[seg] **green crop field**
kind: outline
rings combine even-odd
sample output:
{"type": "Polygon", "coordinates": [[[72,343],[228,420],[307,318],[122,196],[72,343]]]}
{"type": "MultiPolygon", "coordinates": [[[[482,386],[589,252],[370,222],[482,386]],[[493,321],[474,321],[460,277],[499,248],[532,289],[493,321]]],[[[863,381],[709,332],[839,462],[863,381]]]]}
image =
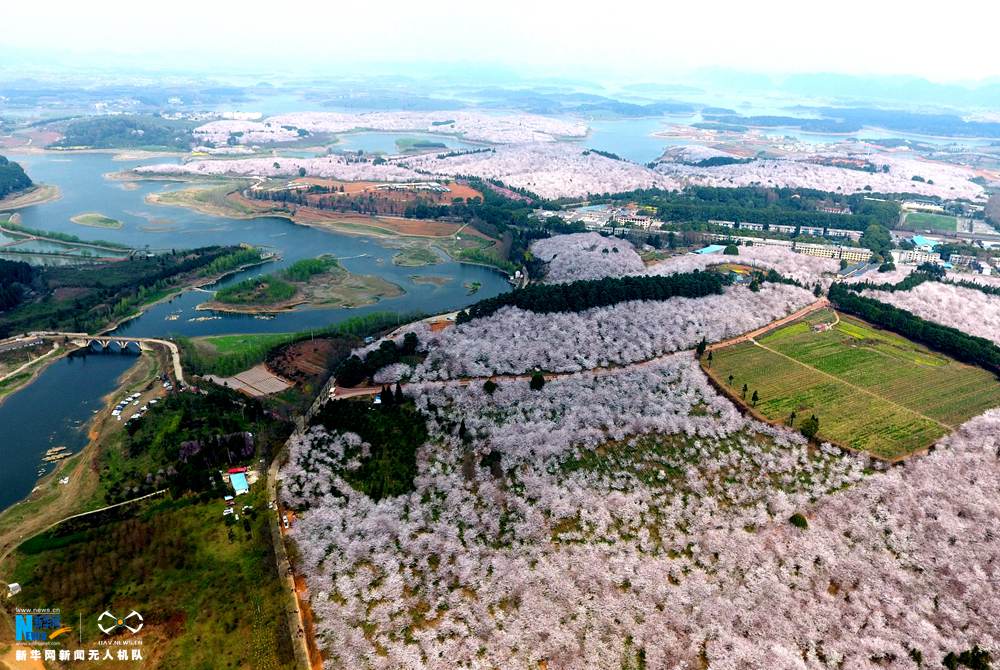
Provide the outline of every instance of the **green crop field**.
{"type": "Polygon", "coordinates": [[[957,231],[957,220],[954,216],[920,212],[907,212],[903,225],[903,228],[910,230],[924,230],[957,231]]]}
{"type": "Polygon", "coordinates": [[[826,331],[813,330],[818,323],[833,323],[836,316],[832,310],[823,310],[758,338],[757,343],[747,342],[714,351],[710,373],[721,383],[729,386],[728,375],[733,374],[732,388],[738,397],[744,383],[748,386],[747,403],[755,390],[760,397],[755,409],[770,420],[787,421],[793,411],[797,414],[796,424],[814,413],[820,420],[819,437],[887,459],[894,459],[927,446],[959,424],[1000,403],[1000,384],[994,375],[980,368],[965,365],[910,341],[842,314],[838,323],[826,331]]]}

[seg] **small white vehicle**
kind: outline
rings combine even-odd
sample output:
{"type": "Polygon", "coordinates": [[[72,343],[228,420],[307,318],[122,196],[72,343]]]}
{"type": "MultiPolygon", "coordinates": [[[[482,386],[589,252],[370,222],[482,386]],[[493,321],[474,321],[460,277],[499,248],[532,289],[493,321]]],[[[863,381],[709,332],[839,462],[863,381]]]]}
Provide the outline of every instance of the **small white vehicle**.
{"type": "Polygon", "coordinates": [[[282,522],[285,529],[289,529],[290,525],[289,520],[287,515],[283,515],[282,518],[282,522]]]}

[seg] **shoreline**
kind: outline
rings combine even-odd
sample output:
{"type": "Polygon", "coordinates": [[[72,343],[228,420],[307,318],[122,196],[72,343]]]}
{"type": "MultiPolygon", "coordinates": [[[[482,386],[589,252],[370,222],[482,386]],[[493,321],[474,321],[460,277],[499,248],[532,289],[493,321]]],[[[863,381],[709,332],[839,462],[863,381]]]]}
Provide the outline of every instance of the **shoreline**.
{"type": "Polygon", "coordinates": [[[71,346],[63,347],[62,348],[56,340],[54,348],[44,354],[36,359],[28,363],[30,376],[22,382],[10,389],[6,389],[0,397],[0,407],[9,398],[18,392],[28,387],[51,365],[62,358],[79,349],[71,346]]]}
{"type": "Polygon", "coordinates": [[[136,313],[123,317],[94,334],[103,336],[109,334],[127,322],[140,317],[151,308],[157,305],[168,301],[189,290],[206,286],[217,282],[231,275],[278,260],[279,256],[263,259],[257,262],[244,264],[228,271],[206,278],[201,278],[197,282],[171,290],[165,295],[153,301],[141,305],[136,313]]]}
{"type": "Polygon", "coordinates": [[[279,302],[272,305],[256,305],[252,304],[246,305],[223,303],[214,300],[210,300],[200,304],[195,307],[195,311],[209,311],[240,314],[274,314],[294,311],[296,307],[308,304],[307,299],[291,299],[293,300],[279,302]]]}
{"type": "Polygon", "coordinates": [[[44,204],[58,200],[62,197],[62,193],[58,186],[54,185],[40,183],[34,185],[27,190],[18,192],[10,195],[0,200],[0,210],[4,211],[21,209],[35,205],[44,204]]]}
{"type": "MultiPolygon", "coordinates": [[[[144,199],[148,204],[167,207],[181,207],[212,216],[237,220],[251,220],[259,218],[282,218],[293,224],[336,233],[381,239],[407,239],[433,242],[450,239],[469,226],[463,226],[452,235],[417,235],[398,232],[377,226],[377,217],[373,222],[327,219],[311,220],[297,217],[286,211],[278,210],[244,214],[219,207],[207,206],[201,203],[164,203],[157,200],[155,193],[150,193],[144,199]],[[358,230],[363,227],[367,230],[358,230]]],[[[193,188],[198,188],[198,184],[221,184],[218,178],[212,177],[202,181],[196,177],[192,179],[171,175],[142,176],[123,173],[110,173],[105,177],[122,181],[162,181],[193,184],[193,188]]],[[[488,268],[509,279],[510,275],[506,270],[497,266],[477,261],[471,261],[457,257],[440,247],[436,247],[452,261],[461,264],[488,268]]],[[[244,179],[248,178],[230,177],[220,181],[244,179]]],[[[471,234],[482,235],[477,231],[471,234]]]]}
{"type": "MultiPolygon", "coordinates": [[[[770,126],[763,126],[741,123],[740,125],[755,131],[772,131],[777,132],[791,130],[805,135],[844,138],[854,138],[861,142],[869,142],[890,139],[906,140],[910,138],[918,138],[914,141],[931,140],[951,141],[956,143],[969,142],[1000,142],[1000,138],[944,135],[933,135],[897,130],[876,126],[863,126],[857,130],[848,132],[803,130],[800,126],[792,125],[770,126]],[[873,131],[885,133],[889,137],[869,138],[859,137],[858,134],[867,131],[873,131]]],[[[661,138],[674,136],[660,134],[666,131],[659,131],[650,136],[661,138]]]]}
{"type": "MultiPolygon", "coordinates": [[[[387,298],[391,299],[406,295],[407,291],[402,287],[379,277],[379,279],[392,287],[392,291],[370,295],[371,300],[366,300],[357,304],[344,304],[343,300],[338,300],[314,302],[310,299],[317,297],[309,292],[309,283],[296,284],[296,295],[289,299],[271,304],[259,304],[251,303],[245,304],[220,302],[214,299],[208,300],[196,306],[195,311],[208,311],[241,314],[277,314],[291,312],[301,307],[305,309],[354,309],[377,304],[387,298]]],[[[342,278],[348,281],[352,277],[371,277],[371,275],[354,275],[349,273],[342,278]]]]}
{"type": "Polygon", "coordinates": [[[152,367],[147,371],[140,367],[143,361],[141,356],[120,375],[113,390],[100,398],[101,407],[86,423],[88,441],[82,448],[57,464],[50,473],[36,479],[35,485],[30,493],[0,511],[0,573],[7,570],[6,560],[23,542],[43,531],[49,525],[75,513],[85,512],[95,503],[94,496],[99,490],[99,479],[97,471],[89,467],[98,452],[108,427],[121,428],[114,422],[109,424],[112,400],[124,390],[139,384],[152,372],[159,370],[160,366],[154,354],[152,367]],[[64,476],[70,476],[70,483],[64,486],[55,483],[64,476]],[[18,535],[14,535],[22,528],[26,529],[18,535]]]}
{"type": "MultiPolygon", "coordinates": [[[[4,222],[0,222],[0,232],[18,236],[24,236],[26,240],[36,239],[50,242],[65,246],[85,248],[89,248],[118,253],[131,252],[135,250],[131,248],[123,246],[109,246],[95,242],[62,240],[54,237],[50,237],[44,234],[46,231],[36,231],[43,234],[38,234],[21,229],[18,230],[20,218],[16,221],[12,219],[4,222]],[[3,224],[13,225],[15,228],[5,228],[3,224]]],[[[31,252],[34,253],[43,254],[46,252],[31,252]]],[[[15,212],[14,216],[18,216],[15,212]]]]}

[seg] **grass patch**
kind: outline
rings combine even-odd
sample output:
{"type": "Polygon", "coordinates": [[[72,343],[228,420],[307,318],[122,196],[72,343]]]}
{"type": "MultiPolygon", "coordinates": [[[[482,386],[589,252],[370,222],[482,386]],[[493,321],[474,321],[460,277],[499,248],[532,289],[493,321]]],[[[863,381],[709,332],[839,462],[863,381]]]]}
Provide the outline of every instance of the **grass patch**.
{"type": "Polygon", "coordinates": [[[330,256],[322,256],[317,258],[301,260],[280,272],[251,278],[216,291],[214,300],[205,304],[210,308],[224,309],[225,304],[250,309],[273,307],[282,310],[304,302],[314,305],[334,305],[344,307],[356,307],[373,303],[384,297],[395,297],[404,293],[400,287],[377,276],[371,275],[356,275],[343,268],[336,259],[330,256]]]}
{"type": "Polygon", "coordinates": [[[111,229],[119,229],[123,227],[123,223],[118,220],[99,213],[85,213],[74,216],[69,219],[74,223],[84,226],[111,229]]]}
{"type": "Polygon", "coordinates": [[[261,215],[261,210],[229,196],[249,184],[249,182],[233,180],[220,183],[202,184],[182,189],[149,194],[145,199],[150,203],[169,206],[187,207],[206,214],[239,218],[253,217],[261,215]]]}
{"type": "Polygon", "coordinates": [[[275,333],[215,336],[177,339],[182,352],[184,367],[195,374],[214,374],[222,376],[230,376],[264,361],[270,351],[285,344],[322,337],[342,337],[358,338],[379,333],[422,318],[423,314],[416,313],[400,314],[389,312],[375,312],[362,316],[354,317],[328,327],[287,334],[275,333]]]}
{"type": "Polygon", "coordinates": [[[773,421],[787,421],[794,411],[799,421],[813,414],[820,418],[819,437],[887,459],[897,458],[927,446],[959,424],[1000,403],[1000,384],[992,373],[956,361],[892,333],[872,327],[856,319],[841,315],[839,323],[828,330],[813,330],[813,324],[834,319],[833,311],[825,310],[805,320],[777,329],[759,339],[759,345],[742,343],[714,351],[711,372],[718,381],[729,386],[728,376],[733,375],[731,390],[739,398],[746,383],[748,405],[754,390],[760,395],[755,410],[773,421]]]}
{"type": "Polygon", "coordinates": [[[442,259],[433,250],[426,247],[414,246],[405,248],[392,257],[392,261],[395,265],[407,267],[416,267],[441,263],[442,259]]]}
{"type": "Polygon", "coordinates": [[[247,279],[217,291],[215,295],[215,301],[226,304],[241,305],[272,305],[288,301],[295,297],[297,291],[294,285],[274,275],[264,275],[264,276],[247,279]]]}
{"type": "Polygon", "coordinates": [[[908,212],[905,217],[903,228],[910,230],[926,230],[953,231],[957,231],[957,220],[954,216],[922,212],[908,212]]]}

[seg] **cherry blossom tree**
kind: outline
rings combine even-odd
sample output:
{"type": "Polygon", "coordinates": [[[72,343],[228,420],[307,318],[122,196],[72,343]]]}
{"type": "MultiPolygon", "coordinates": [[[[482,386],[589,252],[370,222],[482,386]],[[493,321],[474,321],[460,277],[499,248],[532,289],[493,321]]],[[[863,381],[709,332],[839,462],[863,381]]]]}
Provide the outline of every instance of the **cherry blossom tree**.
{"type": "Polygon", "coordinates": [[[535,241],[531,246],[531,250],[534,255],[547,263],[545,279],[548,282],[564,282],[639,274],[645,270],[645,265],[630,242],[614,237],[606,237],[594,232],[555,236],[535,241]]]}

